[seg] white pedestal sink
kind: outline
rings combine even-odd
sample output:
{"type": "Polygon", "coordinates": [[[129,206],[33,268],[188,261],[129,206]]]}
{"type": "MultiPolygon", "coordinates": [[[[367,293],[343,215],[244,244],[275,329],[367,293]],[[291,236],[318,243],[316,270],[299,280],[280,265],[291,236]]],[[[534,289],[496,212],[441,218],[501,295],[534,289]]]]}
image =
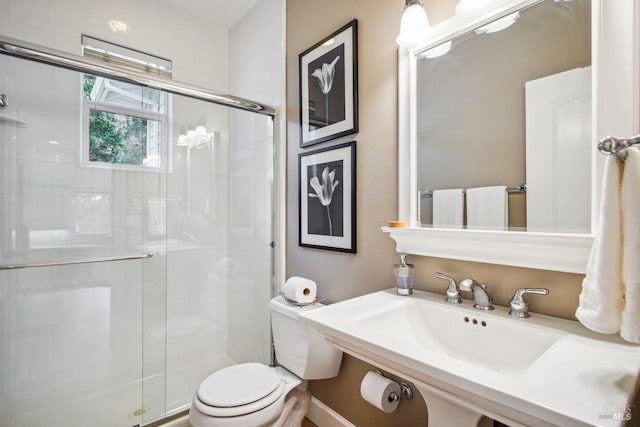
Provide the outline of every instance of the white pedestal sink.
{"type": "Polygon", "coordinates": [[[389,290],[358,297],[303,314],[301,318],[338,348],[357,357],[412,381],[426,400],[430,426],[477,426],[484,415],[512,426],[581,425],[620,426],[629,415],[628,406],[637,389],[640,372],[640,346],[625,343],[619,337],[595,334],[575,322],[534,314],[528,319],[513,318],[501,306],[490,312],[476,311],[468,301],[456,305],[444,303],[444,296],[417,291],[411,297],[402,297],[389,290]]]}

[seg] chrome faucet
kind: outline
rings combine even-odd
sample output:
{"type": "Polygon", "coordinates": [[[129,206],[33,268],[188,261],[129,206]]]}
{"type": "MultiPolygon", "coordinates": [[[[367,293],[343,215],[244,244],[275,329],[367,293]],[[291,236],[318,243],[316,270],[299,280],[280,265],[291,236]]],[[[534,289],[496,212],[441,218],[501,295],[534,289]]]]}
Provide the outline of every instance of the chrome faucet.
{"type": "Polygon", "coordinates": [[[472,291],[474,298],[474,308],[480,310],[493,310],[494,308],[492,303],[492,299],[486,291],[486,284],[479,284],[476,280],[468,278],[470,279],[464,279],[460,284],[460,290],[465,291],[472,291]]]}
{"type": "Polygon", "coordinates": [[[458,304],[462,302],[460,291],[457,286],[456,281],[451,277],[446,275],[439,272],[435,272],[435,277],[439,279],[448,280],[449,284],[445,294],[446,296],[445,300],[447,303],[458,304]]]}
{"type": "Polygon", "coordinates": [[[522,288],[515,291],[514,295],[509,302],[510,309],[509,314],[512,316],[520,318],[525,318],[529,317],[528,304],[527,300],[522,296],[526,293],[545,295],[549,295],[549,290],[545,288],[522,288]]]}

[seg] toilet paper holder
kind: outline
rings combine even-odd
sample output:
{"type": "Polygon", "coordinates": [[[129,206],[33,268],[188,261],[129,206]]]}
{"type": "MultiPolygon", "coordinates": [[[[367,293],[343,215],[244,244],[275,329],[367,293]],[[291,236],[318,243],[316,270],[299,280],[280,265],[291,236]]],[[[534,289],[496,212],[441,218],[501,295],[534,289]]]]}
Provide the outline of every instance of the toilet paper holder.
{"type": "MultiPolygon", "coordinates": [[[[411,388],[408,383],[404,382],[400,382],[399,384],[401,392],[400,396],[393,392],[389,396],[389,401],[397,401],[401,398],[405,398],[407,400],[411,400],[413,397],[413,392],[411,388]]],[[[386,378],[382,371],[378,369],[373,371],[386,378]]]]}

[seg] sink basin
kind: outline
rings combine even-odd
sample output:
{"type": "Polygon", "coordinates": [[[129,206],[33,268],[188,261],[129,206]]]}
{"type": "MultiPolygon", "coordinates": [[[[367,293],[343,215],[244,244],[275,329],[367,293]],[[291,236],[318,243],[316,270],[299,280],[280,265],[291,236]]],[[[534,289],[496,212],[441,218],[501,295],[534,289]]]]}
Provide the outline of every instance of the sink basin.
{"type": "Polygon", "coordinates": [[[629,416],[629,405],[638,389],[640,370],[640,346],[624,342],[616,335],[604,335],[591,332],[577,322],[535,314],[526,319],[511,317],[505,307],[497,307],[492,311],[480,311],[472,308],[472,302],[464,300],[462,304],[446,304],[443,295],[417,291],[410,297],[397,296],[393,288],[344,301],[302,314],[301,319],[341,350],[365,361],[411,381],[422,394],[428,407],[430,425],[475,426],[484,415],[509,425],[543,426],[560,425],[583,426],[621,426],[629,416]]]}
{"type": "Polygon", "coordinates": [[[392,305],[346,319],[356,328],[373,330],[383,339],[404,340],[406,345],[413,345],[440,352],[460,360],[507,375],[518,375],[527,369],[555,343],[566,335],[552,330],[533,327],[522,321],[517,322],[486,314],[477,310],[461,307],[447,306],[441,303],[442,297],[433,302],[426,298],[406,298],[392,305]]]}

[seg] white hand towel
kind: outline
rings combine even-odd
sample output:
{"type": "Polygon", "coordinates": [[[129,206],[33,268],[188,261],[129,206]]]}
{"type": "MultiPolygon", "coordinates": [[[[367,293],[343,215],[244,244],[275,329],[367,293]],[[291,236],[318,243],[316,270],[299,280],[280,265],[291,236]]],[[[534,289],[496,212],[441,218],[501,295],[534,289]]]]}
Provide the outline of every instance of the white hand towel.
{"type": "Polygon", "coordinates": [[[624,289],[622,281],[622,239],[620,193],[621,160],[616,156],[609,156],[606,160],[603,182],[600,213],[595,239],[587,265],[587,273],[582,285],[582,290],[576,315],[579,321],[589,329],[603,333],[615,333],[620,330],[621,314],[624,303],[623,297],[624,289]]]}
{"type": "Polygon", "coordinates": [[[629,148],[627,153],[622,180],[621,194],[622,216],[623,248],[622,269],[622,277],[624,284],[625,304],[621,320],[621,335],[623,339],[636,343],[640,343],[640,151],[634,148],[629,148]]]}
{"type": "Polygon", "coordinates": [[[437,190],[433,192],[433,226],[438,227],[461,228],[463,225],[464,203],[464,193],[463,189],[450,189],[446,190],[437,190]]]}
{"type": "Polygon", "coordinates": [[[508,203],[506,186],[492,186],[467,189],[466,193],[467,197],[467,228],[471,229],[478,228],[484,229],[505,230],[508,226],[508,203]]]}

